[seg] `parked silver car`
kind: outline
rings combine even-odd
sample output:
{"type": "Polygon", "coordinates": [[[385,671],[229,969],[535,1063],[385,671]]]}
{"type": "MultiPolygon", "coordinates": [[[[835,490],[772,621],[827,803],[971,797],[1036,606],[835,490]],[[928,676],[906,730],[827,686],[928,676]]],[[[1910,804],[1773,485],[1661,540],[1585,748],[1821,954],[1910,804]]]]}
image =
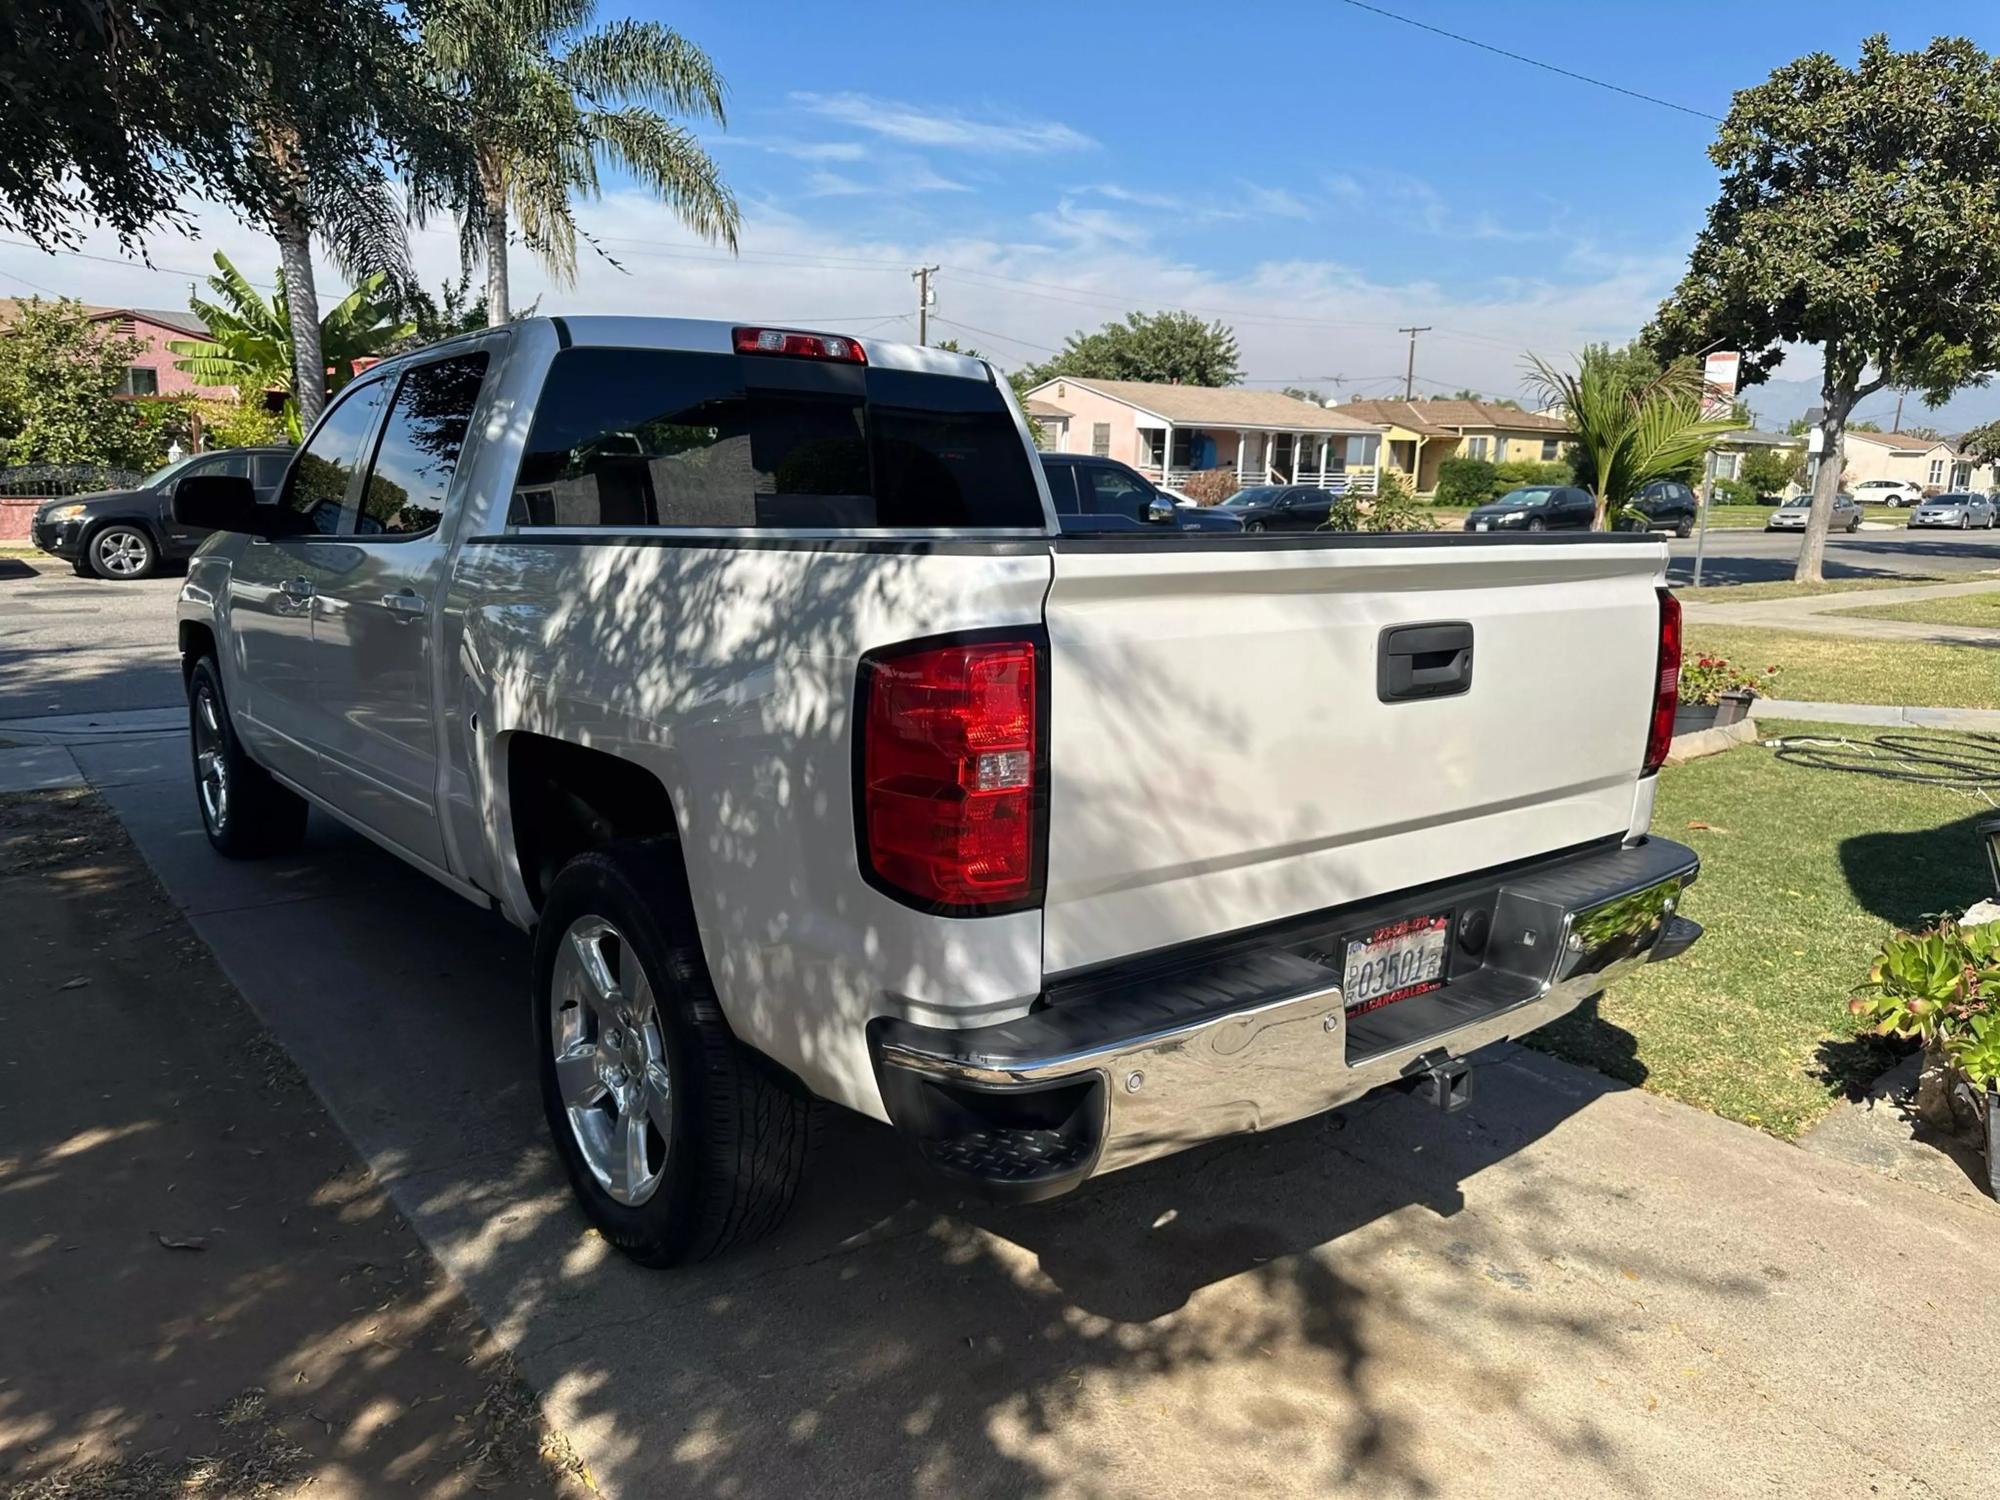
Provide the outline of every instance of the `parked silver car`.
{"type": "Polygon", "coordinates": [[[1996,523],[1996,506],[1990,498],[1977,492],[1953,492],[1927,498],[1912,511],[1906,524],[1908,528],[1931,527],[1949,527],[1963,530],[1976,528],[1991,529],[1996,523]]]}
{"type": "MultiPolygon", "coordinates": [[[[1804,494],[1788,500],[1768,518],[1764,529],[1768,531],[1793,529],[1804,530],[1810,514],[1812,495],[1804,494]]],[[[1863,516],[1862,507],[1851,494],[1843,492],[1835,495],[1829,530],[1852,533],[1858,530],[1863,516]]]]}

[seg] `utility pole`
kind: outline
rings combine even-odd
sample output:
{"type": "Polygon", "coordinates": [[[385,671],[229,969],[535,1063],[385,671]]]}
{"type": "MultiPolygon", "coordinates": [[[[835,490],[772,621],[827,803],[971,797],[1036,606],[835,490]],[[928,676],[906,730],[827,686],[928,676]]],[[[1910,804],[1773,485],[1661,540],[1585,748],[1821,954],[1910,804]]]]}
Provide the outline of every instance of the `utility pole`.
{"type": "Polygon", "coordinates": [[[940,269],[938,265],[921,266],[910,274],[918,284],[918,321],[920,345],[927,345],[928,310],[934,301],[935,296],[931,278],[940,269]]]}
{"type": "Polygon", "coordinates": [[[1396,330],[1409,334],[1408,360],[1406,368],[1405,401],[1413,400],[1415,347],[1417,334],[1431,330],[1431,325],[1422,326],[1400,328],[1396,330]]]}
{"type": "Polygon", "coordinates": [[[1900,432],[1904,400],[1904,392],[1899,388],[1895,416],[1892,426],[1892,432],[1900,432]]]}

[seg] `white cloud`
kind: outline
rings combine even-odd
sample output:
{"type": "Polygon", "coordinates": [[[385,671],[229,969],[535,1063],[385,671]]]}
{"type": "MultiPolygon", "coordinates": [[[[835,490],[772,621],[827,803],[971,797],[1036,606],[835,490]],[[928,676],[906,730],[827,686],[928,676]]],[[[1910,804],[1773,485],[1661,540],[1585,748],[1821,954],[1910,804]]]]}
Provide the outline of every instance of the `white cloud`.
{"type": "Polygon", "coordinates": [[[807,177],[807,196],[820,197],[878,195],[895,196],[932,192],[970,192],[968,185],[941,175],[920,159],[908,159],[897,163],[872,180],[864,181],[846,174],[819,170],[807,177]]]}
{"type": "Polygon", "coordinates": [[[1185,199],[1175,195],[1149,190],[1130,188],[1117,183],[1103,182],[1081,185],[1070,190],[1076,196],[1093,195],[1134,206],[1168,210],[1185,210],[1188,205],[1185,199]]]}
{"type": "MultiPolygon", "coordinates": [[[[1185,308],[1235,327],[1248,375],[1331,386],[1328,376],[1344,376],[1341,392],[1399,390],[1406,346],[1397,324],[1431,324],[1418,349],[1418,378],[1501,393],[1519,391],[1525,350],[1558,357],[1590,340],[1630,338],[1648,317],[1681,268],[1664,257],[1622,259],[1585,247],[1576,265],[1556,263],[1545,279],[1451,283],[1378,276],[1330,259],[1271,260],[1230,272],[1178,258],[1143,225],[1067,197],[1032,220],[1036,243],[1017,236],[838,231],[802,200],[746,199],[740,258],[690,238],[661,206],[635,192],[579,205],[579,222],[626,268],[622,274],[585,250],[578,285],[559,289],[522,250],[511,257],[515,295],[546,313],[619,313],[791,321],[886,338],[913,338],[911,267],[938,263],[938,326],[1010,367],[1046,356],[1074,329],[1096,326],[1133,309],[1185,308]]],[[[0,293],[26,292],[5,279],[15,275],[98,304],[184,307],[190,275],[157,273],[134,263],[107,264],[0,244],[0,293]]],[[[274,245],[218,208],[196,205],[197,243],[162,235],[151,249],[156,263],[201,273],[218,244],[251,276],[267,283],[278,260],[274,245]]],[[[456,234],[441,223],[415,237],[416,267],[427,286],[457,277],[456,234]]],[[[82,248],[117,259],[115,239],[92,234],[82,248]]],[[[330,304],[341,280],[322,264],[321,295],[330,304]]]]}
{"type": "Polygon", "coordinates": [[[796,105],[814,114],[909,145],[983,153],[1044,154],[1090,149],[1097,144],[1092,138],[1061,122],[1009,119],[975,119],[956,111],[936,110],[856,92],[831,93],[795,92],[788,97],[796,105]]]}
{"type": "Polygon", "coordinates": [[[865,159],[869,149],[864,143],[855,141],[804,141],[786,137],[769,137],[730,135],[718,135],[713,138],[716,144],[744,146],[802,161],[826,161],[853,162],[865,159]]]}
{"type": "Polygon", "coordinates": [[[1243,181],[1239,185],[1243,202],[1252,213],[1266,216],[1304,220],[1314,217],[1313,207],[1285,188],[1263,186],[1243,181]]]}
{"type": "Polygon", "coordinates": [[[1559,214],[1539,225],[1505,223],[1483,209],[1467,213],[1431,183],[1412,174],[1376,168],[1357,172],[1332,173],[1322,179],[1322,186],[1340,201],[1346,213],[1374,214],[1393,226],[1424,235],[1463,240],[1529,242],[1555,239],[1560,233],[1559,214]]]}

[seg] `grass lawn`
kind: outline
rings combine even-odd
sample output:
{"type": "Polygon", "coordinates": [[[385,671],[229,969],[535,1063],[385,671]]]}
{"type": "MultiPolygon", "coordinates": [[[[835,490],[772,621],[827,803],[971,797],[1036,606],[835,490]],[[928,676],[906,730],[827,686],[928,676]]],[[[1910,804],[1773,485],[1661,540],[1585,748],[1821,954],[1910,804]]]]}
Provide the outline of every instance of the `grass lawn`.
{"type": "Polygon", "coordinates": [[[1686,634],[1686,654],[1706,653],[1758,669],[1773,663],[1783,668],[1770,695],[1794,700],[1931,707],[2000,708],[2000,651],[1974,646],[1808,634],[1755,628],[1689,624],[1686,634]]]}
{"type": "Polygon", "coordinates": [[[1718,503],[1710,506],[1709,523],[1711,529],[1763,528],[1775,508],[1757,505],[1731,505],[1718,503]]]}
{"type": "MultiPolygon", "coordinates": [[[[1791,763],[1757,744],[1663,771],[1653,828],[1659,835],[1693,845],[1704,867],[1683,908],[1707,933],[1689,954],[1626,979],[1601,1000],[1534,1036],[1535,1046],[1787,1139],[1794,1137],[1895,1060],[1875,1039],[1858,1037],[1845,1007],[1884,934],[1942,910],[1956,911],[1989,893],[1990,878],[1972,824],[1991,810],[1966,794],[1791,763]]],[[[1870,740],[1891,730],[1760,722],[1766,736],[1810,734],[1870,740]]]]}
{"type": "Polygon", "coordinates": [[[1930,575],[1907,575],[1890,578],[1857,578],[1828,580],[1817,584],[1782,581],[1704,586],[1700,588],[1676,588],[1675,593],[1684,603],[1736,603],[1878,589],[1917,586],[1928,583],[1954,581],[1973,581],[1969,579],[1947,579],[1930,575]]]}
{"type": "Polygon", "coordinates": [[[1843,615],[1871,617],[1932,624],[2000,627],[2000,584],[1992,592],[1971,594],[1906,603],[1860,607],[1837,611],[1843,615]]]}

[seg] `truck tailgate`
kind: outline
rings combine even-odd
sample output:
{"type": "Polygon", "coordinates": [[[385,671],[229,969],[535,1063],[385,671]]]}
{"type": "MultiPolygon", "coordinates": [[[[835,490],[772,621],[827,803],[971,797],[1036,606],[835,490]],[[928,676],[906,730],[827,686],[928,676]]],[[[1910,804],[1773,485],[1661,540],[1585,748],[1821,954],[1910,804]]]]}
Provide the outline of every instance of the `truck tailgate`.
{"type": "Polygon", "coordinates": [[[1050,824],[1044,931],[1044,969],[1056,973],[1455,876],[1627,831],[1653,702],[1664,545],[1622,536],[1490,544],[1457,537],[1195,542],[1190,538],[1060,542],[1045,611],[1051,651],[1050,824]],[[1386,629],[1435,623],[1471,627],[1471,685],[1456,695],[1383,702],[1377,676],[1386,629]]]}

